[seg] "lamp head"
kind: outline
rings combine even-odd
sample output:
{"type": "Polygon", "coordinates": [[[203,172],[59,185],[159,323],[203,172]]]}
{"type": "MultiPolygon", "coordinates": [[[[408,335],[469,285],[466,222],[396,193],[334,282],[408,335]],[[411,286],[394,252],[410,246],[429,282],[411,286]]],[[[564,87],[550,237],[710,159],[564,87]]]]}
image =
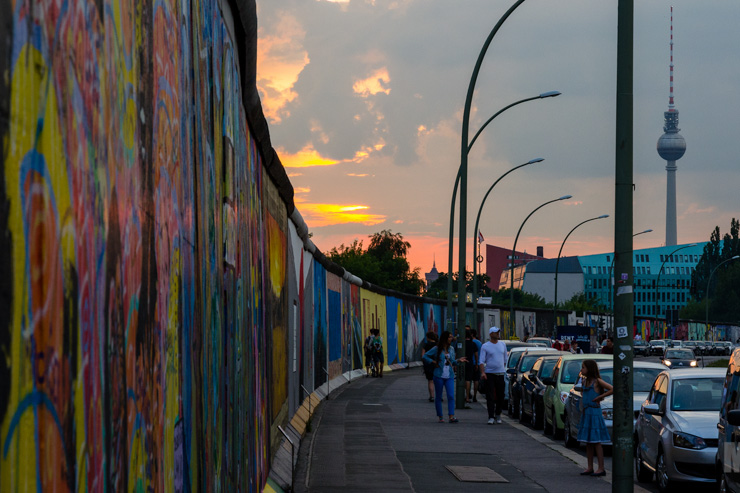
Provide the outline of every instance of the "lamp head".
{"type": "Polygon", "coordinates": [[[549,91],[540,94],[539,97],[540,98],[556,97],[562,94],[558,91],[549,91]]]}
{"type": "Polygon", "coordinates": [[[566,200],[572,198],[572,195],[566,195],[564,196],[563,196],[557,199],[558,200],[566,200]]]}
{"type": "Polygon", "coordinates": [[[733,260],[740,258],[740,255],[735,255],[737,256],[734,256],[730,259],[733,260]]]}
{"type": "Polygon", "coordinates": [[[608,214],[605,214],[600,216],[596,219],[608,218],[609,216],[608,214]]]}
{"type": "Polygon", "coordinates": [[[544,158],[536,158],[527,162],[526,164],[531,164],[538,163],[544,161],[544,158]]]}

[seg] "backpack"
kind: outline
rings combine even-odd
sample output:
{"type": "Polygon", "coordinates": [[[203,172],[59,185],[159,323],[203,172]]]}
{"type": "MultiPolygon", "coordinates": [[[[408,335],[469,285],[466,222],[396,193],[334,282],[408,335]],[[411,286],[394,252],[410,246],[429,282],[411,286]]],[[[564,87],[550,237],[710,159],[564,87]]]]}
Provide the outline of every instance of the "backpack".
{"type": "Polygon", "coordinates": [[[373,341],[373,347],[375,351],[380,352],[382,349],[382,340],[380,337],[376,337],[373,341]]]}

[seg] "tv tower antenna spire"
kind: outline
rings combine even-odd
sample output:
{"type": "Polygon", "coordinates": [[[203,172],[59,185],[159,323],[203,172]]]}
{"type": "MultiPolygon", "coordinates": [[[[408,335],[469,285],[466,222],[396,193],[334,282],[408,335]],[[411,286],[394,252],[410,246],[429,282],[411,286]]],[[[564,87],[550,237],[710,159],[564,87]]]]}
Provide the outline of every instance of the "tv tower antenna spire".
{"type": "Polygon", "coordinates": [[[666,246],[672,246],[677,244],[676,205],[676,161],[684,155],[686,148],[686,143],[684,139],[678,132],[679,112],[675,109],[673,88],[674,78],[673,47],[673,8],[671,5],[670,26],[670,87],[668,111],[664,111],[664,134],[658,139],[657,150],[660,156],[666,161],[667,181],[666,220],[666,246]]]}

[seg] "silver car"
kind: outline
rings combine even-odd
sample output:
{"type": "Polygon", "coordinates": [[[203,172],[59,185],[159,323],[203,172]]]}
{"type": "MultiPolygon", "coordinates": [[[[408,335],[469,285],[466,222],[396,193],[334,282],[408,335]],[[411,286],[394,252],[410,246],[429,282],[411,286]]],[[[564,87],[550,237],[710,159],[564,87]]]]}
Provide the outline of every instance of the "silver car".
{"type": "Polygon", "coordinates": [[[647,398],[643,403],[636,425],[637,439],[635,462],[638,481],[645,482],[651,481],[655,473],[660,492],[669,491],[674,481],[687,481],[711,483],[716,481],[717,429],[726,369],[718,368],[701,368],[697,369],[676,369],[665,371],[658,375],[647,398]]]}
{"type": "MultiPolygon", "coordinates": [[[[663,364],[645,361],[633,361],[633,410],[636,419],[643,402],[647,397],[657,376],[666,369],[663,364]]],[[[582,388],[580,384],[571,389],[565,404],[564,421],[565,430],[564,435],[564,442],[566,447],[574,446],[577,442],[576,438],[582,413],[579,405],[582,398],[582,388]]],[[[612,436],[613,422],[613,396],[608,396],[601,403],[602,414],[606,424],[609,436],[612,436]]],[[[596,361],[602,379],[613,386],[613,360],[596,361]]]]}

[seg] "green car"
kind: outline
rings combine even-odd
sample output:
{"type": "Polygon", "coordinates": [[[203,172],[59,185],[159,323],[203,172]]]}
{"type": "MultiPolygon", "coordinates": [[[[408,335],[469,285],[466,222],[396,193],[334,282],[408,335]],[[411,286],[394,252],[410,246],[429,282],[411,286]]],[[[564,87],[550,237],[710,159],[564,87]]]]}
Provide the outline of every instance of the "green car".
{"type": "Polygon", "coordinates": [[[544,434],[552,434],[555,438],[561,437],[564,429],[563,417],[564,409],[564,402],[578,378],[583,361],[588,359],[597,360],[613,360],[613,354],[570,354],[561,357],[555,367],[544,394],[544,434]]]}

